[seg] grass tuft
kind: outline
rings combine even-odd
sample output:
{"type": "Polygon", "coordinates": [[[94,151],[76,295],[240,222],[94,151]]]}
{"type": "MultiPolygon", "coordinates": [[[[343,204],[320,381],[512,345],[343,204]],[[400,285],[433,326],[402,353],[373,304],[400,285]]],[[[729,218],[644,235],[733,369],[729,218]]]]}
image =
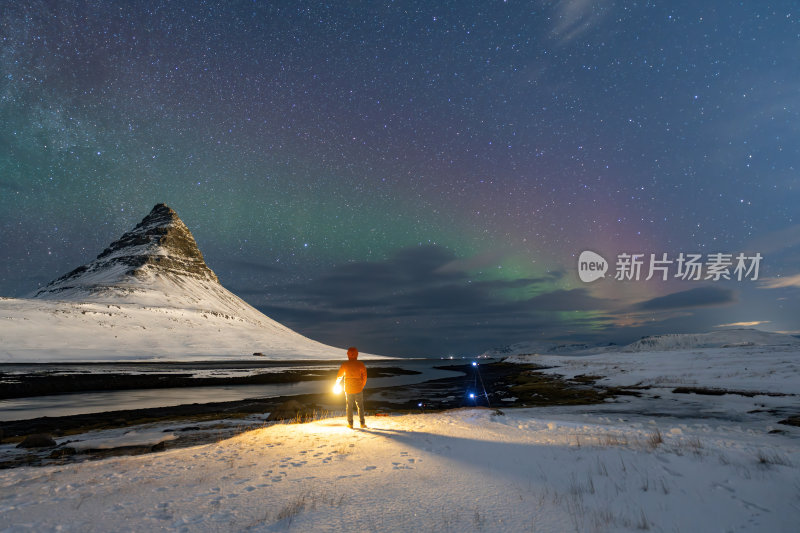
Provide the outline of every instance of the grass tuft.
{"type": "Polygon", "coordinates": [[[791,461],[783,455],[775,451],[769,452],[762,450],[760,450],[757,455],[758,464],[765,467],[776,466],[792,466],[791,461]]]}
{"type": "Polygon", "coordinates": [[[648,447],[651,451],[657,449],[659,445],[663,444],[664,440],[659,428],[656,428],[654,432],[648,437],[646,442],[648,447]]]}

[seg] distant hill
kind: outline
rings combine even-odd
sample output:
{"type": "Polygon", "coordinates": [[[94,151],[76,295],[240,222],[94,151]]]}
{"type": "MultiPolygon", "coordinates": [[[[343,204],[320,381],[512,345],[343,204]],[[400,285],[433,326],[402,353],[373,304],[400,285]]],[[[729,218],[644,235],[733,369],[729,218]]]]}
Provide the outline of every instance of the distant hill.
{"type": "Polygon", "coordinates": [[[670,334],[645,337],[624,347],[622,350],[628,352],[655,351],[668,351],[701,348],[720,348],[740,346],[789,345],[800,345],[800,339],[790,335],[764,331],[749,329],[726,329],[707,333],[695,334],[670,334]]]}
{"type": "Polygon", "coordinates": [[[556,355],[585,355],[609,352],[644,352],[669,351],[708,348],[722,348],[742,346],[800,346],[800,338],[791,335],[762,331],[754,329],[727,329],[708,333],[690,334],[671,334],[648,336],[627,345],[571,343],[561,343],[549,341],[541,341],[523,342],[488,351],[482,355],[489,357],[498,357],[527,354],[556,355]]]}

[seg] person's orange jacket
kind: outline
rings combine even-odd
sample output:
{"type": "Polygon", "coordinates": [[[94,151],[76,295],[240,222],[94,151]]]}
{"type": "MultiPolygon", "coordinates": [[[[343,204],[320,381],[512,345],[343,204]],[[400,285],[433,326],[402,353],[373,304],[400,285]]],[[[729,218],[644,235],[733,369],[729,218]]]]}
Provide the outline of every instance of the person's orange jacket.
{"type": "Polygon", "coordinates": [[[348,353],[348,360],[341,365],[337,375],[337,379],[344,376],[344,389],[346,393],[353,394],[358,393],[362,391],[367,381],[367,374],[365,365],[360,361],[357,360],[357,353],[353,356],[348,353]]]}

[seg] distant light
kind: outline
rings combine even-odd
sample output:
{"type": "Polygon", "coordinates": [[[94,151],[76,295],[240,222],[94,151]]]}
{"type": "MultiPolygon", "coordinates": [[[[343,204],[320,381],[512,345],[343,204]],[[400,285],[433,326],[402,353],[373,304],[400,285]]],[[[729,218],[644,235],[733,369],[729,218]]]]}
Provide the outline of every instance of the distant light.
{"type": "Polygon", "coordinates": [[[474,399],[475,396],[474,393],[470,393],[469,396],[472,399],[474,399]]]}
{"type": "Polygon", "coordinates": [[[477,362],[472,362],[472,366],[477,366],[477,362]]]}
{"type": "Polygon", "coordinates": [[[418,402],[418,407],[422,407],[423,405],[423,404],[421,401],[419,404],[418,402]]]}

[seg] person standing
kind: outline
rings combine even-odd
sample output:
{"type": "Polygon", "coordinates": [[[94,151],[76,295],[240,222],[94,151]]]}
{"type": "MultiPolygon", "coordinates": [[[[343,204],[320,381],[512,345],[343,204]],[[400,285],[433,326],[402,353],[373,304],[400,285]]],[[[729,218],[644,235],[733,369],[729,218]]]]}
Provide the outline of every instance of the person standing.
{"type": "Polygon", "coordinates": [[[365,365],[360,361],[357,360],[358,356],[358,351],[356,347],[350,347],[347,351],[348,361],[343,362],[337,374],[337,381],[343,379],[346,403],[346,415],[349,428],[353,429],[353,405],[357,407],[361,428],[366,428],[364,403],[363,396],[363,389],[367,381],[367,374],[365,365]]]}

